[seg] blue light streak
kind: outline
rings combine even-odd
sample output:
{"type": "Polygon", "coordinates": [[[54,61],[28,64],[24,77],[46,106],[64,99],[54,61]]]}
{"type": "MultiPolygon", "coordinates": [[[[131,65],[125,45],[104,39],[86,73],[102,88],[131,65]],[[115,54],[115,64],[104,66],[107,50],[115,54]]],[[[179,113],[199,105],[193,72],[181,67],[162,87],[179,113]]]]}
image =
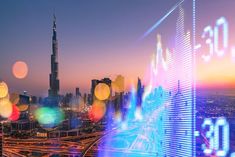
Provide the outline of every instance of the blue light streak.
{"type": "Polygon", "coordinates": [[[181,0],[181,1],[172,7],[167,13],[168,14],[166,14],[158,21],[150,28],[148,29],[140,39],[141,40],[148,36],[149,34],[161,24],[173,11],[185,1],[183,0],[181,0]]]}

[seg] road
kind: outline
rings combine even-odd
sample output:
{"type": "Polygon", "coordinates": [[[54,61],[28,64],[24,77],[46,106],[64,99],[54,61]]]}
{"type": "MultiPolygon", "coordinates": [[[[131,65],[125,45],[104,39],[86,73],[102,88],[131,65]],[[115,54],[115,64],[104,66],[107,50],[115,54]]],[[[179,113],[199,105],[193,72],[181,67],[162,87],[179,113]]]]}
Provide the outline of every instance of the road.
{"type": "Polygon", "coordinates": [[[94,140],[98,138],[103,136],[103,132],[95,132],[93,133],[85,134],[78,136],[69,137],[65,137],[57,139],[18,139],[8,138],[4,139],[4,154],[7,156],[17,156],[21,157],[32,156],[32,153],[35,152],[39,153],[40,155],[45,157],[48,156],[48,157],[53,155],[58,154],[65,156],[81,156],[83,150],[87,148],[90,144],[94,142],[94,140]]]}

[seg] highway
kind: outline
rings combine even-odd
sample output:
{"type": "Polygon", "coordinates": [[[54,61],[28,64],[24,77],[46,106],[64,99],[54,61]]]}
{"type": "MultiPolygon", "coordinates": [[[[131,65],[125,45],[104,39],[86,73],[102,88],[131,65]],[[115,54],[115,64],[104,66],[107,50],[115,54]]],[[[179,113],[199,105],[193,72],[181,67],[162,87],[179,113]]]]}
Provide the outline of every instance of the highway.
{"type": "Polygon", "coordinates": [[[92,142],[82,151],[81,156],[84,157],[95,156],[94,152],[92,151],[92,147],[94,147],[97,143],[98,145],[98,142],[102,140],[104,137],[117,131],[117,128],[112,129],[111,131],[109,131],[101,136],[96,138],[93,142],[92,142]],[[93,152],[90,152],[91,151],[93,152]]]}
{"type": "Polygon", "coordinates": [[[36,152],[40,154],[40,156],[48,157],[57,154],[65,156],[74,156],[78,157],[82,155],[83,150],[87,148],[90,144],[94,142],[94,140],[103,136],[103,132],[96,132],[92,133],[70,137],[66,137],[55,139],[27,139],[21,140],[23,139],[18,139],[8,138],[4,139],[3,147],[5,156],[24,157],[32,155],[33,152],[36,152]]]}

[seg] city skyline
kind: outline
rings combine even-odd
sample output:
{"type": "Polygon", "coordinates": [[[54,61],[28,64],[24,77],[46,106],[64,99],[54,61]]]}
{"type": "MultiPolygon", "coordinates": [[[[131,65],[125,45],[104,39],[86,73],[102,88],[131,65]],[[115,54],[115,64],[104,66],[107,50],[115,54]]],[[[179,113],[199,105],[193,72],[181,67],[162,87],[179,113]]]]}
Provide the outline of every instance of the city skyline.
{"type": "Polygon", "coordinates": [[[235,24],[233,8],[235,4],[234,0],[225,1],[221,0],[200,1],[194,0],[104,0],[98,1],[76,0],[43,0],[37,1],[19,0],[0,1],[0,152],[0,156],[64,156],[97,157],[106,156],[114,157],[125,156],[140,156],[144,157],[167,156],[201,157],[208,156],[226,156],[235,157],[235,73],[231,70],[235,68],[235,24]]]}
{"type": "MultiPolygon", "coordinates": [[[[95,7],[93,3],[75,2],[73,6],[67,14],[62,6],[67,5],[71,6],[73,5],[60,2],[51,1],[45,6],[39,2],[35,4],[33,3],[20,4],[14,5],[15,10],[18,14],[13,13],[6,9],[13,5],[11,2],[6,2],[2,5],[0,17],[4,22],[0,33],[2,37],[0,39],[1,47],[0,51],[3,52],[1,56],[1,65],[0,75],[9,85],[10,90],[15,91],[21,91],[26,90],[33,94],[40,95],[47,95],[47,90],[49,86],[48,79],[50,64],[51,40],[51,23],[54,13],[56,14],[59,34],[59,53],[61,89],[62,93],[67,92],[73,92],[75,87],[80,87],[82,91],[89,91],[91,79],[100,79],[106,77],[115,77],[120,74],[127,78],[125,83],[129,84],[139,77],[143,78],[146,69],[151,55],[154,50],[155,42],[150,42],[144,41],[141,46],[137,46],[139,37],[144,33],[146,29],[165,13],[174,2],[169,1],[163,5],[165,10],[160,11],[155,11],[156,7],[152,7],[150,11],[148,6],[156,4],[153,0],[146,4],[140,1],[135,3],[127,2],[125,3],[113,2],[110,9],[110,2],[103,5],[98,3],[95,7]],[[29,70],[27,77],[21,80],[16,79],[11,73],[12,64],[19,60],[26,62],[28,66],[29,70]],[[114,14],[110,15],[105,13],[112,8],[114,14]],[[147,9],[148,9],[150,20],[145,18],[147,9]],[[11,40],[15,47],[8,45],[11,40]],[[128,8],[134,8],[130,13],[128,8]],[[152,17],[153,12],[157,15],[152,17]],[[140,25],[141,21],[145,22],[140,25]],[[122,59],[125,55],[125,60],[122,59]],[[83,71],[86,67],[86,72],[83,71]],[[74,72],[75,68],[77,72],[74,72]]],[[[151,38],[155,39],[154,34],[151,38]]]]}
{"type": "MultiPolygon", "coordinates": [[[[57,18],[59,37],[59,61],[61,93],[74,92],[76,87],[80,88],[82,92],[89,92],[92,79],[100,79],[107,77],[113,79],[118,75],[123,75],[126,79],[125,85],[129,87],[137,83],[138,76],[145,81],[145,76],[151,57],[155,50],[157,30],[153,30],[153,33],[140,41],[140,37],[157,21],[168,12],[171,7],[179,2],[176,0],[172,1],[168,0],[150,1],[146,2],[140,1],[130,1],[123,3],[117,1],[101,3],[96,2],[92,3],[88,3],[83,1],[67,3],[63,1],[52,1],[45,3],[45,1],[32,3],[27,1],[23,3],[10,1],[6,2],[2,2],[0,16],[2,23],[0,31],[0,50],[1,54],[0,61],[0,78],[9,84],[10,91],[22,92],[26,90],[33,95],[46,96],[49,85],[48,80],[48,74],[50,73],[51,35],[51,22],[55,13],[57,18]],[[28,75],[23,79],[16,79],[12,73],[12,66],[17,61],[24,61],[28,66],[28,75]],[[107,14],[110,10],[112,14],[107,14]],[[14,12],[11,11],[11,6],[14,12]]],[[[200,62],[199,65],[200,72],[198,76],[200,87],[211,87],[218,85],[217,89],[223,87],[224,84],[217,81],[222,79],[227,87],[235,87],[233,81],[234,76],[229,75],[229,71],[224,72],[219,78],[218,73],[214,75],[204,68],[205,63],[200,62]],[[213,77],[217,77],[214,82],[216,84],[210,84],[213,77]]],[[[207,6],[211,3],[201,3],[199,7],[207,6]]],[[[212,14],[214,21],[218,16],[212,14]]],[[[200,14],[205,14],[205,8],[200,14]]],[[[228,67],[232,64],[223,64],[228,67]]],[[[201,19],[202,23],[207,20],[201,19]]],[[[222,62],[226,63],[226,59],[222,62]]],[[[204,28],[204,25],[199,26],[204,28]]],[[[166,26],[165,30],[169,29],[166,26]]]]}

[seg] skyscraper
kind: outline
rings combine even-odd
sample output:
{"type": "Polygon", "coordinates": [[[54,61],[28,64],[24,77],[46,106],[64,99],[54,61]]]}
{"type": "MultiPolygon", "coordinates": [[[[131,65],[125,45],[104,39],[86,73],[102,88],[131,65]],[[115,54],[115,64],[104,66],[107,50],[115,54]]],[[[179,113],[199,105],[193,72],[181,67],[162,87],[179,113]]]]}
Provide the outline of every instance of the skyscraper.
{"type": "Polygon", "coordinates": [[[142,102],[142,98],[144,91],[144,87],[142,85],[140,78],[138,78],[137,89],[137,106],[140,107],[141,107],[142,102]]]}
{"type": "Polygon", "coordinates": [[[75,96],[78,96],[76,97],[81,96],[81,93],[79,87],[78,89],[78,86],[75,90],[75,96]]]}
{"type": "Polygon", "coordinates": [[[59,70],[58,65],[58,44],[56,30],[56,18],[54,14],[53,27],[52,43],[52,47],[51,62],[51,72],[49,76],[49,80],[50,88],[48,91],[48,96],[51,97],[57,97],[59,93],[59,83],[58,74],[59,70]]]}

